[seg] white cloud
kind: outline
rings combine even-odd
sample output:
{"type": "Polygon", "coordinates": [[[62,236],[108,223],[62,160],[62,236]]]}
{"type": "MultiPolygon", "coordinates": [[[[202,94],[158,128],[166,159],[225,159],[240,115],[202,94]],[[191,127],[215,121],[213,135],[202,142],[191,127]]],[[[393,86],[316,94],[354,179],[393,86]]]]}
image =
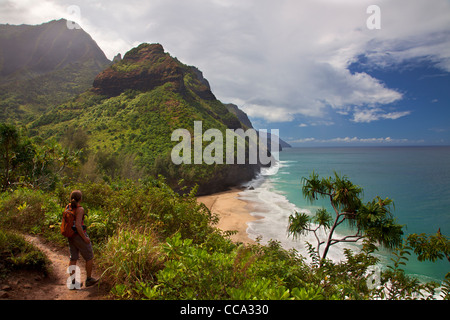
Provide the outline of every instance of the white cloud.
{"type": "Polygon", "coordinates": [[[304,127],[327,126],[331,126],[335,124],[333,121],[325,120],[316,120],[318,121],[314,121],[307,123],[309,124],[303,123],[299,124],[298,127],[304,128],[304,127]]]}
{"type": "Polygon", "coordinates": [[[373,0],[350,1],[324,0],[286,0],[282,1],[264,0],[168,0],[138,1],[44,0],[40,1],[22,0],[0,0],[0,21],[11,23],[28,23],[35,24],[67,16],[66,10],[69,5],[78,5],[81,10],[81,26],[94,38],[110,59],[119,52],[123,54],[137,44],[144,42],[159,42],[173,55],[183,62],[199,67],[209,81],[216,96],[222,101],[236,103],[254,119],[263,119],[270,122],[292,121],[299,117],[323,117],[329,115],[330,108],[356,122],[367,122],[388,119],[396,119],[409,115],[408,111],[399,111],[390,106],[388,113],[383,106],[402,100],[403,94],[365,73],[351,73],[347,67],[360,56],[367,56],[368,64],[380,67],[388,67],[408,59],[419,58],[427,59],[446,72],[450,71],[450,2],[446,0],[423,1],[419,0],[376,1],[381,9],[381,30],[370,30],[366,28],[367,8],[373,0]]]}
{"type": "Polygon", "coordinates": [[[246,104],[245,108],[247,115],[251,117],[260,117],[265,119],[269,122],[281,122],[292,121],[294,118],[291,111],[287,108],[272,106],[252,104],[246,104]]]}
{"type": "Polygon", "coordinates": [[[63,18],[68,16],[67,9],[68,5],[65,6],[53,1],[44,0],[39,2],[31,0],[0,0],[0,20],[2,23],[19,24],[40,24],[50,20],[63,18]]]}
{"type": "Polygon", "coordinates": [[[387,113],[380,108],[369,108],[365,109],[356,109],[353,115],[352,122],[363,123],[367,123],[378,120],[385,119],[395,120],[408,115],[412,113],[410,111],[396,112],[389,112],[387,113]]]}
{"type": "Polygon", "coordinates": [[[348,137],[341,137],[329,139],[319,139],[311,137],[310,138],[306,138],[294,140],[290,140],[289,143],[298,144],[312,143],[319,144],[329,144],[327,143],[336,144],[395,144],[413,144],[422,143],[425,141],[421,140],[414,141],[407,139],[394,139],[390,137],[370,138],[348,137]]]}
{"type": "Polygon", "coordinates": [[[293,143],[305,143],[312,142],[316,142],[318,141],[314,138],[302,138],[304,139],[291,140],[288,142],[293,143]]]}

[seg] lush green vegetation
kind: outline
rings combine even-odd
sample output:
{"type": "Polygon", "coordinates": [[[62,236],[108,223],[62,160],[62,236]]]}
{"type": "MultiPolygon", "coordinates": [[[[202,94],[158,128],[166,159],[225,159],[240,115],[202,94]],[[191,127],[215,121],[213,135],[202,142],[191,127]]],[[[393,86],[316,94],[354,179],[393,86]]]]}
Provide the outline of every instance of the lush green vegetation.
{"type": "Polygon", "coordinates": [[[79,163],[78,151],[71,152],[69,149],[61,147],[61,145],[50,140],[45,142],[40,139],[31,140],[22,132],[13,125],[0,123],[0,190],[4,191],[19,186],[25,186],[38,187],[46,189],[50,189],[54,188],[57,181],[66,176],[67,171],[75,167],[79,163]]]}
{"type": "Polygon", "coordinates": [[[94,62],[88,61],[84,63],[75,63],[61,69],[53,71],[43,75],[38,75],[34,76],[30,79],[21,79],[16,81],[4,83],[0,83],[0,107],[2,110],[0,117],[0,121],[9,121],[13,119],[22,123],[29,123],[52,106],[58,105],[84,92],[90,88],[93,80],[102,67],[106,67],[106,64],[101,67],[97,66],[94,62]]]}
{"type": "MultiPolygon", "coordinates": [[[[398,243],[392,263],[384,271],[377,265],[375,236],[379,233],[368,232],[360,252],[346,250],[343,261],[336,263],[320,256],[313,245],[309,243],[309,257],[303,257],[294,250],[284,250],[277,241],[271,241],[268,245],[233,243],[229,238],[229,234],[215,228],[219,218],[196,200],[196,190],[175,192],[167,184],[164,178],[148,178],[139,180],[90,181],[73,182],[73,170],[63,170],[53,176],[54,183],[48,184],[44,178],[31,185],[26,180],[16,179],[0,195],[0,253],[2,257],[2,275],[19,266],[45,268],[45,258],[12,233],[14,231],[41,235],[56,244],[65,245],[65,239],[58,233],[62,210],[72,189],[81,189],[84,195],[82,204],[88,215],[86,222],[96,255],[96,262],[102,273],[102,279],[111,285],[111,297],[115,299],[394,299],[430,299],[437,295],[437,283],[424,284],[405,274],[402,268],[413,248],[422,250],[422,259],[442,259],[449,253],[449,239],[440,234],[428,237],[421,235],[398,243]]],[[[27,142],[35,149],[39,149],[39,143],[18,134],[17,146],[27,142]]],[[[449,298],[449,283],[447,279],[440,294],[445,298],[449,298]]],[[[19,157],[25,168],[36,160],[31,157],[19,157]]],[[[49,154],[47,162],[52,163],[60,156],[49,154]]],[[[3,139],[2,144],[3,152],[9,140],[3,139]]],[[[51,171],[58,170],[56,165],[51,171]]]]}
{"type": "Polygon", "coordinates": [[[34,270],[45,274],[49,271],[47,270],[49,261],[43,253],[25,240],[22,236],[12,232],[0,229],[0,279],[7,276],[11,271],[22,270],[34,270]]]}
{"type": "MultiPolygon", "coordinates": [[[[70,149],[77,151],[83,150],[85,156],[81,160],[81,171],[92,180],[101,180],[110,181],[116,178],[127,179],[135,179],[145,174],[156,177],[160,174],[165,176],[169,185],[178,190],[178,183],[182,178],[184,186],[192,187],[196,184],[203,186],[216,180],[220,181],[229,174],[229,166],[221,165],[214,166],[200,165],[187,165],[175,166],[171,160],[171,151],[178,142],[171,141],[172,132],[181,128],[189,130],[194,135],[194,121],[202,121],[203,131],[213,128],[220,130],[225,135],[226,128],[240,126],[239,120],[219,101],[208,101],[201,99],[192,92],[187,96],[174,92],[171,82],[150,91],[144,92],[128,90],[119,96],[108,98],[88,92],[57,107],[52,108],[29,126],[30,135],[38,135],[43,139],[54,139],[70,149]],[[93,177],[94,168],[100,168],[101,176],[93,177]],[[73,145],[74,138],[79,140],[78,146],[73,145]]],[[[207,146],[208,142],[203,141],[203,147],[207,146]]]]}

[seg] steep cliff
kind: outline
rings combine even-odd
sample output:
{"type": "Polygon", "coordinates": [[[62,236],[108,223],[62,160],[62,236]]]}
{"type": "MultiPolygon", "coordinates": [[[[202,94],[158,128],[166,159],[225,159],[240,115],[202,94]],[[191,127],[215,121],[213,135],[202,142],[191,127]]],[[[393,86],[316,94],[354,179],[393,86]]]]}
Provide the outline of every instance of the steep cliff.
{"type": "Polygon", "coordinates": [[[196,94],[202,99],[211,100],[215,100],[215,96],[211,92],[208,82],[203,78],[202,74],[197,68],[184,65],[164,51],[162,45],[158,44],[142,44],[126,53],[122,60],[119,61],[99,74],[95,79],[93,84],[94,92],[111,97],[116,96],[129,89],[144,91],[150,91],[157,87],[167,83],[171,83],[174,91],[182,94],[186,94],[185,80],[187,81],[186,85],[196,94]]]}

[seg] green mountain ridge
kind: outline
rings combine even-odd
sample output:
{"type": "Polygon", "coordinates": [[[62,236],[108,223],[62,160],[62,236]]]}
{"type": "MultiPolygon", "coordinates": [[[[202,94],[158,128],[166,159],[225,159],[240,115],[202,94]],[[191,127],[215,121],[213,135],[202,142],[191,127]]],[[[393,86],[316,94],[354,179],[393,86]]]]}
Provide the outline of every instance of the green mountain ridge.
{"type": "MultiPolygon", "coordinates": [[[[54,138],[60,141],[66,139],[70,133],[86,137],[85,149],[89,154],[86,164],[95,163],[108,178],[134,178],[149,175],[164,175],[170,186],[179,191],[184,186],[192,188],[195,184],[199,184],[199,194],[213,193],[252,179],[259,170],[259,165],[204,165],[184,164],[177,166],[173,164],[170,157],[172,149],[178,142],[171,141],[172,132],[180,128],[189,130],[193,136],[194,121],[202,121],[203,131],[213,128],[218,129],[225,135],[225,129],[246,128],[232,112],[212,94],[208,83],[197,68],[185,65],[165,52],[161,44],[142,44],[126,53],[122,60],[108,67],[95,78],[92,89],[58,106],[52,107],[29,126],[31,135],[38,135],[44,139],[54,138]]],[[[204,147],[210,143],[203,142],[204,147]]]]}
{"type": "Polygon", "coordinates": [[[66,20],[60,19],[37,25],[0,25],[0,108],[3,112],[0,116],[1,121],[12,120],[28,122],[52,105],[57,105],[89,89],[96,75],[111,63],[89,34],[81,29],[68,29],[66,20]]]}

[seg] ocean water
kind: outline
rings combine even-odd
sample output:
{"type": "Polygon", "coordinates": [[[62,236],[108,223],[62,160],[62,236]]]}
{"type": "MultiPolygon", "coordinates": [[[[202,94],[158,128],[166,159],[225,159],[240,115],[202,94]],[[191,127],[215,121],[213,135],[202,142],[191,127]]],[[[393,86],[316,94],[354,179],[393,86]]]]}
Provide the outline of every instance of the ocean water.
{"type": "MultiPolygon", "coordinates": [[[[305,244],[306,240],[316,247],[316,240],[312,234],[293,241],[287,234],[288,216],[297,211],[312,214],[319,208],[324,207],[333,212],[327,201],[319,202],[312,204],[305,200],[301,191],[301,177],[308,177],[313,170],[321,176],[330,176],[337,172],[348,177],[351,181],[364,189],[364,201],[372,200],[376,196],[393,199],[395,206],[393,213],[398,223],[405,225],[404,234],[419,233],[435,234],[440,229],[443,234],[450,236],[450,147],[387,147],[383,148],[373,147],[355,147],[353,148],[298,148],[286,149],[281,152],[277,173],[269,176],[264,170],[260,176],[245,185],[254,187],[240,193],[240,198],[249,201],[253,204],[251,214],[262,218],[249,224],[247,231],[252,239],[260,238],[262,243],[267,243],[269,239],[280,241],[284,248],[296,248],[303,256],[308,256],[305,244]]],[[[404,268],[407,273],[415,276],[424,281],[442,281],[446,273],[450,271],[450,265],[447,260],[432,262],[419,262],[413,254],[404,268]]],[[[330,250],[328,257],[335,261],[343,259],[343,247],[359,250],[358,244],[339,244],[330,250]]],[[[377,253],[382,265],[393,264],[390,260],[391,254],[388,250],[381,249],[377,253]]],[[[345,228],[338,227],[337,234],[345,234],[345,228]]]]}

